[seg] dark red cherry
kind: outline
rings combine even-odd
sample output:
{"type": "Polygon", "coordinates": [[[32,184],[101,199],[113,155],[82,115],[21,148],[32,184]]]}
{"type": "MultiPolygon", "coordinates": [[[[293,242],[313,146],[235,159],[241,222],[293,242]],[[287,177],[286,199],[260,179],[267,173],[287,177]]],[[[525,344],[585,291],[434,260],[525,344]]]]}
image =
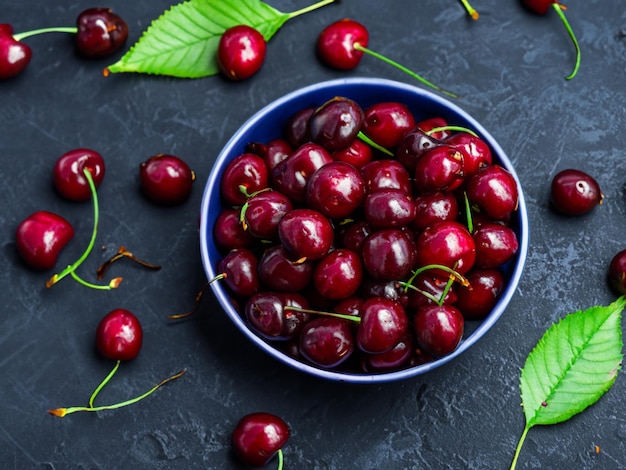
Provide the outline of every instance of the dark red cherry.
{"type": "Polygon", "coordinates": [[[284,128],[284,134],[287,141],[294,149],[310,141],[311,140],[309,135],[308,124],[309,119],[315,110],[315,107],[308,107],[297,111],[292,114],[287,121],[284,128]]]}
{"type": "Polygon", "coordinates": [[[359,289],[358,295],[366,299],[374,297],[381,297],[398,302],[404,307],[409,306],[409,293],[405,288],[398,280],[384,281],[380,281],[369,277],[365,277],[359,289]]]}
{"type": "Polygon", "coordinates": [[[219,67],[223,74],[231,80],[242,80],[250,77],[259,71],[264,62],[266,54],[266,42],[263,36],[259,31],[252,27],[247,25],[237,25],[227,29],[222,35],[218,44],[217,59],[219,67]]]}
{"type": "Polygon", "coordinates": [[[495,268],[505,263],[511,259],[517,251],[519,246],[515,231],[509,227],[495,223],[486,223],[481,225],[473,231],[473,236],[476,247],[476,254],[475,267],[483,269],[491,268],[495,268]]]}
{"type": "Polygon", "coordinates": [[[425,131],[418,127],[414,127],[413,129],[407,132],[401,141],[396,151],[396,157],[398,162],[408,171],[414,173],[418,160],[425,152],[443,144],[441,141],[431,136],[427,135],[425,131]]]}
{"type": "Polygon", "coordinates": [[[306,187],[309,179],[314,172],[319,168],[333,161],[328,151],[323,146],[310,142],[304,144],[299,147],[287,158],[275,166],[271,171],[271,179],[273,187],[284,194],[296,203],[301,203],[306,201],[306,187]]]}
{"type": "Polygon", "coordinates": [[[137,317],[129,311],[121,308],[117,308],[103,317],[98,326],[96,332],[96,346],[99,353],[104,357],[115,360],[129,361],[133,359],[139,354],[142,344],[143,335],[141,325],[137,317]]]}
{"type": "Polygon", "coordinates": [[[13,36],[13,27],[8,24],[0,24],[0,80],[12,77],[22,72],[31,60],[32,54],[31,48],[26,44],[16,40],[13,36]]]}
{"type": "Polygon", "coordinates": [[[195,175],[186,162],[177,156],[164,154],[159,154],[149,158],[140,164],[139,169],[140,185],[143,192],[149,199],[157,203],[167,205],[179,204],[187,200],[191,192],[193,183],[195,179],[195,175]]]}
{"type": "Polygon", "coordinates": [[[465,176],[471,175],[481,168],[491,165],[493,161],[491,150],[485,141],[469,133],[463,132],[459,132],[448,137],[445,143],[459,149],[463,155],[463,172],[465,176]]]}
{"type": "Polygon", "coordinates": [[[413,242],[407,234],[399,229],[382,229],[374,232],[363,242],[362,247],[363,264],[369,274],[376,280],[382,281],[402,279],[409,275],[415,263],[415,247],[413,242]]]}
{"type": "Polygon", "coordinates": [[[269,178],[268,169],[263,158],[257,155],[250,153],[245,153],[237,156],[227,165],[221,180],[221,193],[226,203],[230,205],[243,205],[250,195],[267,188],[269,178]]]}
{"type": "Polygon", "coordinates": [[[550,197],[552,206],[559,212],[566,215],[581,215],[591,211],[598,205],[602,203],[603,197],[600,187],[596,180],[588,174],[582,171],[574,169],[566,169],[556,174],[552,179],[550,197]]]}
{"type": "Polygon", "coordinates": [[[416,209],[414,201],[412,197],[401,190],[397,189],[379,189],[368,194],[363,205],[365,219],[373,228],[398,228],[410,225],[414,220],[416,213],[416,209]]]}
{"type": "Polygon", "coordinates": [[[250,466],[261,467],[265,466],[276,454],[280,450],[285,446],[289,438],[290,432],[288,425],[284,420],[272,414],[263,412],[255,412],[242,417],[238,422],[235,427],[232,434],[232,443],[234,452],[243,463],[250,466]]]}
{"type": "Polygon", "coordinates": [[[362,253],[362,246],[363,242],[374,230],[369,223],[363,220],[359,220],[343,228],[339,233],[339,245],[344,248],[347,248],[358,253],[362,253]]]}
{"type": "Polygon", "coordinates": [[[74,229],[66,219],[54,213],[46,211],[38,211],[30,215],[19,224],[16,231],[16,247],[21,258],[31,267],[37,270],[48,270],[53,268],[63,247],[71,240],[74,234],[74,229]]]}
{"type": "Polygon", "coordinates": [[[314,364],[324,368],[331,368],[336,367],[346,361],[351,355],[354,350],[354,340],[351,321],[341,319],[328,316],[324,316],[313,319],[305,325],[300,334],[299,346],[299,350],[303,357],[314,364]]]}
{"type": "Polygon", "coordinates": [[[312,261],[307,261],[293,260],[282,245],[279,244],[266,249],[261,257],[258,268],[259,277],[264,287],[268,290],[284,292],[297,292],[301,291],[307,287],[312,279],[315,266],[312,261]]]}
{"type": "Polygon", "coordinates": [[[408,289],[409,296],[408,300],[408,304],[410,308],[414,309],[420,306],[438,303],[449,304],[455,304],[458,298],[457,292],[457,282],[448,287],[449,279],[439,276],[433,275],[432,272],[425,271],[412,280],[410,284],[417,289],[408,289]],[[442,298],[445,291],[445,297],[442,298]]]}
{"type": "Polygon", "coordinates": [[[327,26],[319,35],[316,44],[318,55],[325,64],[337,69],[344,70],[354,69],[359,63],[363,55],[363,52],[355,49],[353,44],[357,43],[364,47],[368,46],[369,38],[369,34],[365,26],[353,20],[345,18],[335,22],[327,26]]]}
{"type": "Polygon", "coordinates": [[[291,211],[284,216],[279,223],[278,232],[280,240],[287,251],[296,260],[304,259],[312,261],[321,259],[329,252],[333,244],[334,238],[334,229],[329,219],[319,212],[311,209],[303,208],[299,208],[291,211]]]}
{"type": "Polygon", "coordinates": [[[378,144],[384,147],[391,149],[396,148],[400,143],[407,132],[415,127],[415,120],[413,115],[406,105],[396,102],[381,102],[373,105],[364,110],[363,132],[371,139],[378,144]]]}
{"type": "Polygon", "coordinates": [[[284,308],[288,306],[296,307],[302,309],[308,309],[309,304],[305,297],[297,293],[284,293],[268,291],[260,291],[247,299],[244,309],[245,316],[252,329],[262,337],[273,340],[288,340],[293,338],[299,333],[310,318],[310,314],[284,308]]]}
{"type": "Polygon", "coordinates": [[[213,228],[213,238],[216,244],[221,248],[228,251],[233,248],[249,247],[253,244],[255,240],[249,232],[244,230],[240,220],[240,210],[233,208],[224,208],[218,215],[213,228]]]}
{"type": "Polygon", "coordinates": [[[232,292],[237,295],[244,297],[248,297],[259,290],[260,284],[258,270],[258,261],[253,252],[246,248],[233,248],[218,264],[217,269],[223,276],[224,280],[232,292]]]}
{"type": "Polygon", "coordinates": [[[347,148],[356,138],[361,129],[364,117],[363,112],[359,104],[354,101],[344,97],[335,97],[318,107],[311,115],[308,122],[308,130],[311,140],[332,152],[338,150],[347,148]]]}
{"type": "Polygon", "coordinates": [[[467,178],[465,188],[467,196],[473,208],[493,219],[498,220],[507,220],[513,211],[517,210],[518,202],[518,190],[516,182],[512,174],[499,165],[495,164],[480,169],[475,173],[467,178]]]}
{"type": "Polygon", "coordinates": [[[360,257],[356,252],[345,248],[339,248],[332,251],[319,261],[316,266],[313,275],[314,286],[319,293],[326,298],[336,300],[345,299],[355,294],[360,287],[363,276],[363,269],[360,257]]]}
{"type": "Polygon", "coordinates": [[[399,303],[385,298],[377,297],[373,297],[368,299],[363,303],[360,323],[357,332],[357,344],[360,349],[367,353],[383,353],[392,349],[405,337],[408,331],[408,318],[404,309],[399,303]]]}
{"type": "Polygon", "coordinates": [[[445,192],[433,192],[433,193],[418,195],[414,201],[416,208],[416,214],[413,222],[411,226],[415,230],[419,232],[423,230],[427,227],[437,222],[446,221],[453,221],[457,219],[458,215],[458,205],[456,197],[453,193],[445,192]]]}
{"type": "Polygon", "coordinates": [[[291,154],[293,150],[290,144],[285,139],[277,138],[269,141],[267,144],[259,142],[251,142],[247,144],[246,151],[257,154],[265,160],[268,168],[270,170],[291,154]]]}
{"type": "Polygon", "coordinates": [[[422,194],[440,191],[452,191],[460,186],[464,179],[463,164],[464,158],[463,153],[456,148],[445,144],[443,144],[426,151],[417,161],[415,165],[414,180],[414,185],[417,191],[422,194]]]}
{"type": "Polygon", "coordinates": [[[241,214],[242,219],[245,230],[258,239],[269,240],[277,239],[278,235],[278,225],[283,216],[293,208],[291,201],[288,197],[277,191],[270,190],[268,191],[261,191],[251,196],[242,207],[241,214]]]}
{"type": "Polygon", "coordinates": [[[433,117],[421,121],[417,123],[416,127],[420,129],[435,139],[442,141],[449,137],[451,135],[450,131],[445,129],[441,130],[433,131],[436,129],[448,126],[448,122],[444,118],[440,117],[433,117]]]}
{"type": "Polygon", "coordinates": [[[524,5],[529,9],[534,12],[541,15],[545,15],[553,4],[559,4],[559,2],[554,0],[523,0],[524,5]]]}
{"type": "Polygon", "coordinates": [[[359,169],[374,159],[373,151],[371,146],[360,139],[355,139],[347,148],[338,150],[332,153],[332,158],[336,161],[341,161],[350,164],[356,168],[359,169]]]}
{"type": "Polygon", "coordinates": [[[106,8],[89,8],[80,13],[77,19],[77,31],[75,39],[76,48],[79,54],[85,57],[98,58],[109,56],[122,48],[128,37],[128,28],[127,23],[110,9],[106,8]]]}
{"type": "Polygon", "coordinates": [[[366,370],[371,371],[386,371],[399,369],[405,365],[410,359],[414,352],[414,342],[413,337],[408,333],[404,338],[397,343],[392,349],[383,353],[375,354],[367,354],[365,359],[366,361],[366,370]]]}
{"type": "Polygon", "coordinates": [[[100,185],[105,175],[105,165],[103,157],[97,152],[93,150],[85,148],[78,148],[67,152],[60,156],[56,161],[53,170],[53,182],[56,189],[62,196],[70,200],[77,201],[84,201],[90,199],[92,195],[89,184],[84,173],[85,169],[89,171],[96,188],[100,185]]]}
{"type": "Polygon", "coordinates": [[[370,193],[380,189],[397,189],[401,190],[408,195],[412,195],[412,187],[411,176],[403,165],[395,159],[382,159],[380,160],[375,160],[363,166],[360,171],[366,186],[366,192],[370,193]]]}
{"type": "Polygon", "coordinates": [[[353,166],[347,163],[335,161],[322,166],[313,173],[308,181],[306,191],[307,206],[318,211],[330,218],[343,218],[348,216],[360,206],[365,196],[365,184],[358,170],[353,166]]]}
{"type": "Polygon", "coordinates": [[[616,294],[621,295],[626,294],[626,249],[620,251],[614,255],[610,262],[608,269],[608,281],[610,286],[616,294]]]}
{"type": "Polygon", "coordinates": [[[457,290],[458,298],[455,305],[462,313],[463,317],[467,320],[473,320],[482,319],[489,314],[495,305],[505,285],[505,280],[503,275],[498,269],[476,269],[467,274],[466,278],[470,286],[460,286],[457,290]]]}
{"type": "Polygon", "coordinates": [[[414,331],[418,345],[427,352],[436,356],[444,356],[454,351],[459,344],[462,338],[464,330],[464,319],[460,310],[453,306],[444,304],[445,305],[432,305],[422,306],[417,309],[414,320],[414,331]]]}
{"type": "MultiPolygon", "coordinates": [[[[418,237],[415,242],[415,250],[418,266],[424,266],[434,264],[441,264],[462,274],[466,273],[474,264],[476,253],[475,243],[467,228],[455,221],[447,221],[437,223],[426,228],[418,237]]],[[[441,273],[437,270],[432,272],[441,273]]]]}

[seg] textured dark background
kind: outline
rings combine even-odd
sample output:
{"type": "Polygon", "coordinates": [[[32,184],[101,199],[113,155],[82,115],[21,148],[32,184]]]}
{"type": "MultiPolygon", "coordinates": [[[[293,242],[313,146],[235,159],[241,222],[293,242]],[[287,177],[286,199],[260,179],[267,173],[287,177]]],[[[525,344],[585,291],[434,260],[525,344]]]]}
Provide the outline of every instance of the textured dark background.
{"type": "MultiPolygon", "coordinates": [[[[0,336],[0,467],[4,469],[239,469],[228,443],[233,425],[245,413],[265,409],[288,420],[293,432],[285,452],[286,469],[508,469],[524,422],[517,381],[526,356],[549,325],[571,311],[615,300],[604,279],[611,256],[626,247],[625,148],[626,9],[618,0],[571,2],[566,13],[582,47],[582,65],[576,79],[564,80],[574,64],[573,46],[554,11],[544,17],[528,13],[518,1],[473,0],[482,17],[474,23],[457,0],[388,1],[347,0],[286,23],[269,44],[267,59],[258,76],[235,84],[220,77],[189,80],[132,75],[102,76],[100,71],[112,60],[88,61],[76,58],[69,35],[51,34],[28,39],[34,58],[24,74],[0,84],[0,234],[2,245],[0,336]],[[199,256],[198,215],[203,187],[217,153],[244,120],[272,100],[303,85],[341,76],[377,76],[412,83],[411,78],[367,56],[355,71],[346,73],[327,69],[317,61],[312,46],[322,27],[344,16],[359,20],[371,30],[370,46],[464,97],[456,102],[483,123],[503,147],[518,170],[528,206],[532,234],[527,267],[509,309],[485,338],[459,359],[427,375],[399,383],[373,386],[344,385],[313,379],[279,365],[244,340],[208,294],[200,315],[189,321],[169,326],[164,316],[187,310],[205,279],[199,256]],[[77,258],[90,237],[91,205],[66,202],[56,195],[51,184],[52,164],[63,152],[83,145],[98,150],[107,160],[107,175],[100,190],[101,222],[96,249],[80,270],[85,278],[122,243],[140,256],[164,266],[156,273],[122,262],[111,271],[126,278],[115,292],[92,292],[67,279],[49,290],[43,286],[50,273],[33,273],[16,258],[13,230],[30,213],[41,208],[65,215],[74,225],[78,234],[62,255],[61,263],[77,258]],[[94,329],[102,316],[117,306],[133,310],[144,325],[144,346],[137,360],[124,364],[98,400],[108,404],[142,392],[166,376],[186,367],[188,374],[135,406],[111,412],[75,414],[59,420],[45,413],[50,408],[82,404],[113,365],[94,352],[94,329]],[[198,176],[191,199],[181,207],[165,208],[148,203],[138,190],[137,164],[156,153],[175,153],[190,163],[198,176]],[[566,218],[555,215],[547,204],[550,177],[567,166],[585,170],[597,178],[606,196],[603,204],[586,217],[566,218]]],[[[598,403],[564,424],[531,429],[517,468],[617,469],[626,467],[625,379],[621,373],[614,386],[598,403]]],[[[72,25],[78,13],[94,3],[23,0],[3,3],[0,21],[13,24],[16,32],[54,25],[72,25]]],[[[107,4],[126,19],[131,30],[128,46],[171,4],[158,0],[112,1],[107,4]]],[[[299,9],[306,1],[274,0],[268,3],[285,12],[299,9]]]]}

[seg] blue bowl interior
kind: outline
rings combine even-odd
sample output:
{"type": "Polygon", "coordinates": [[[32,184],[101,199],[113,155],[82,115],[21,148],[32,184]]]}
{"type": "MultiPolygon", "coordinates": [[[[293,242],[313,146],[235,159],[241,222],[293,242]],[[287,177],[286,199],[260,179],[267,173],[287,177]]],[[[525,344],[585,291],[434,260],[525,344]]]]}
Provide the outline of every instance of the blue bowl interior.
{"type": "Polygon", "coordinates": [[[387,101],[398,101],[408,106],[418,121],[434,117],[444,117],[449,124],[466,127],[475,131],[491,148],[495,161],[512,173],[518,183],[519,193],[519,206],[511,225],[518,235],[519,247],[517,254],[504,268],[507,285],[492,312],[481,322],[467,322],[463,341],[453,353],[429,363],[402,370],[373,374],[356,374],[322,369],[293,358],[253,332],[247,325],[246,321],[233,305],[227,288],[220,282],[212,283],[213,291],[226,313],[244,335],[259,347],[278,360],[300,371],[329,380],[357,383],[380,383],[398,380],[423,374],[450,361],[464,352],[479,340],[503,314],[515,291],[520,279],[528,250],[528,221],[525,201],[517,175],[504,151],[488,132],[475,120],[455,104],[433,93],[402,83],[384,79],[364,78],[347,78],[319,83],[292,92],[266,106],[250,118],[231,138],[218,156],[210,174],[204,191],[201,208],[200,236],[202,261],[208,280],[216,276],[216,266],[222,255],[213,241],[212,230],[219,213],[223,208],[220,192],[220,182],[224,171],[229,162],[244,151],[248,142],[267,142],[274,138],[282,137],[283,130],[289,117],[298,110],[309,107],[317,107],[333,97],[342,96],[354,100],[364,108],[377,103],[387,101]]]}

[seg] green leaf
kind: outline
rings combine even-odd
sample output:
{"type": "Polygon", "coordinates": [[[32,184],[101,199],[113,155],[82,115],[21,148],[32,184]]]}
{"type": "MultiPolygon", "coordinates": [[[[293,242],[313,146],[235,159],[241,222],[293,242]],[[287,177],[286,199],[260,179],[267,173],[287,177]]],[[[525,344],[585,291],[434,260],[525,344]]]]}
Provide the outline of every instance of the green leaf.
{"type": "Polygon", "coordinates": [[[105,73],[131,72],[171,76],[181,78],[199,78],[219,73],[216,55],[220,38],[225,30],[236,25],[249,25],[258,30],[268,42],[287,20],[299,15],[333,2],[335,0],[323,0],[309,7],[290,13],[283,13],[259,0],[191,0],[173,6],[153,22],[125,55],[117,62],[106,68],[105,73]]]}
{"type": "Polygon", "coordinates": [[[529,429],[533,426],[555,424],[566,420],[579,413],[597,401],[613,384],[621,367],[623,346],[621,324],[621,314],[626,305],[625,297],[621,297],[609,306],[598,306],[572,313],[550,327],[529,355],[521,372],[520,387],[526,422],[526,426],[518,444],[512,467],[514,468],[522,444],[529,429]]]}

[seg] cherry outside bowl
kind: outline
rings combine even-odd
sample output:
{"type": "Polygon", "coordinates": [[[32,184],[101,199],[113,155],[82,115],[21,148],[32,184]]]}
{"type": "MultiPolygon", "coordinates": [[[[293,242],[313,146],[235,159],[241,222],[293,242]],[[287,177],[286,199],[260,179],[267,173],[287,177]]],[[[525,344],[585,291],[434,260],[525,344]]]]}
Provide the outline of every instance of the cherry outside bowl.
{"type": "Polygon", "coordinates": [[[494,308],[486,318],[480,321],[467,321],[462,343],[450,354],[425,364],[391,372],[375,373],[351,373],[323,369],[293,358],[249,328],[245,318],[234,306],[226,285],[220,281],[211,284],[214,294],[226,313],[243,335],[275,359],[302,372],[329,380],[356,383],[381,383],[410,378],[427,372],[447,363],[465,352],[483,337],[502,315],[514,295],[522,273],[527,253],[529,232],[527,210],[519,180],[511,162],[501,147],[482,125],[455,104],[431,92],[409,85],[385,79],[371,78],[344,78],[310,85],[290,93],[269,104],[252,116],[231,138],[218,156],[209,176],[204,192],[201,207],[200,237],[202,262],[208,279],[212,279],[217,275],[216,268],[222,256],[213,239],[212,232],[217,216],[224,206],[220,194],[220,182],[227,163],[243,152],[248,142],[267,142],[282,135],[282,131],[288,118],[296,111],[306,107],[317,106],[334,97],[341,96],[354,100],[364,108],[375,103],[386,101],[398,101],[408,106],[416,117],[416,121],[437,116],[445,118],[450,125],[462,126],[473,130],[491,146],[494,160],[508,170],[516,179],[519,190],[519,206],[511,223],[518,237],[519,248],[514,258],[508,262],[505,271],[507,284],[494,308]]]}

